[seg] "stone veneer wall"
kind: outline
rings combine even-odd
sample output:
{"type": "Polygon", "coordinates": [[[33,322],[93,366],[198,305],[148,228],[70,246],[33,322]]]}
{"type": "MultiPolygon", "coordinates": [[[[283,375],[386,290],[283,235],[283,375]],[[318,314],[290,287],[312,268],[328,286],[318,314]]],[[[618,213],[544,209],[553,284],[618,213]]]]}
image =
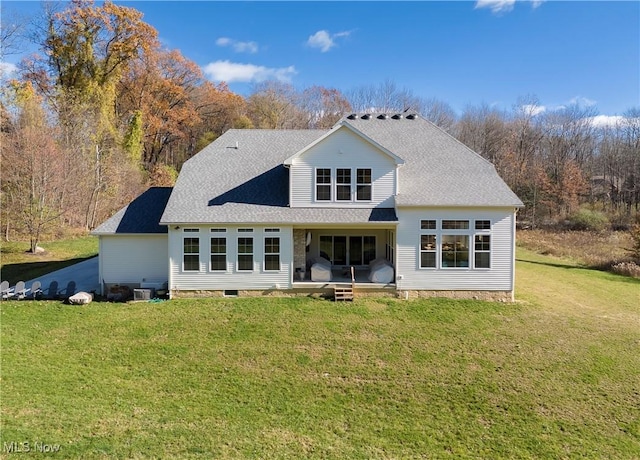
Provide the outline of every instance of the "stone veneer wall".
{"type": "MultiPolygon", "coordinates": [[[[369,297],[396,297],[402,299],[411,299],[440,297],[456,299],[468,299],[499,302],[514,302],[514,293],[509,291],[399,291],[392,289],[374,289],[360,290],[356,287],[354,292],[356,298],[369,297]]],[[[274,289],[266,290],[238,290],[238,297],[257,297],[261,296],[284,297],[309,296],[320,297],[331,297],[333,294],[333,288],[305,288],[299,289],[278,290],[274,289]]],[[[224,291],[216,290],[208,290],[188,291],[172,290],[172,299],[187,298],[224,297],[224,291]]]]}
{"type": "Polygon", "coordinates": [[[293,234],[294,270],[301,267],[304,268],[306,267],[306,233],[304,229],[294,229],[293,234]]]}

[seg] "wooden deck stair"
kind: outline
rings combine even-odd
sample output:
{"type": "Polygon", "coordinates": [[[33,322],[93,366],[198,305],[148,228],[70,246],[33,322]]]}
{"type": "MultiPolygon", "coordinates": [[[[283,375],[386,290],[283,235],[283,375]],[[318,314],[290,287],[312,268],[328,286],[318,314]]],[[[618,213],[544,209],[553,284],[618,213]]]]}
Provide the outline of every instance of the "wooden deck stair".
{"type": "Polygon", "coordinates": [[[351,286],[347,285],[338,285],[334,286],[334,301],[354,301],[355,279],[355,272],[354,267],[351,267],[351,286]]]}

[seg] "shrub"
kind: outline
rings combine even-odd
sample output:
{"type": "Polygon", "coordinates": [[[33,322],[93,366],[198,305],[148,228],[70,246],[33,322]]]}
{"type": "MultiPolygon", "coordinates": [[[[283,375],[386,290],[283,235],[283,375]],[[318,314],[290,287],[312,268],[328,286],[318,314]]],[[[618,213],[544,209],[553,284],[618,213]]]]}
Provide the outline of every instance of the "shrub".
{"type": "Polygon", "coordinates": [[[614,265],[610,268],[613,272],[621,275],[628,276],[636,278],[640,278],[640,266],[633,262],[622,262],[614,265]]]}
{"type": "Polygon", "coordinates": [[[640,223],[637,224],[633,225],[629,233],[632,239],[632,246],[629,250],[631,256],[635,258],[640,263],[640,223]]]}
{"type": "Polygon", "coordinates": [[[602,231],[610,224],[606,216],[601,212],[592,210],[585,208],[581,208],[569,218],[569,225],[572,230],[579,230],[602,231]]]}

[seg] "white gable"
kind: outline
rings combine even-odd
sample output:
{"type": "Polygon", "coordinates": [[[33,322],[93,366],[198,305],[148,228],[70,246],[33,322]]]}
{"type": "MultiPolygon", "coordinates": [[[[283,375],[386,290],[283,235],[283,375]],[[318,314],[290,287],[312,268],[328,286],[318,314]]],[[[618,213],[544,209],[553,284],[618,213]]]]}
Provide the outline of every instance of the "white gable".
{"type": "Polygon", "coordinates": [[[341,208],[358,207],[394,207],[393,199],[397,189],[397,167],[403,163],[401,159],[348,126],[340,126],[285,161],[290,167],[290,207],[337,207],[341,208]],[[359,170],[366,170],[371,172],[371,199],[366,201],[353,200],[341,201],[336,199],[337,175],[339,170],[351,170],[351,187],[354,194],[357,184],[356,177],[359,170]],[[320,201],[316,195],[316,177],[318,169],[331,170],[331,193],[332,199],[320,201]]]}

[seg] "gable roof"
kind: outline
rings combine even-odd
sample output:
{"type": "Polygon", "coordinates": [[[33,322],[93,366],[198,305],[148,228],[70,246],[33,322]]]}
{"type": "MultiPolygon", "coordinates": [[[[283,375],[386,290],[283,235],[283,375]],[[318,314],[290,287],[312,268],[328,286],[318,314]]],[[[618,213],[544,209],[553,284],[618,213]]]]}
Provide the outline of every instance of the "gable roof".
{"type": "Polygon", "coordinates": [[[393,209],[380,210],[364,209],[355,210],[314,208],[289,208],[289,171],[283,164],[285,160],[325,134],[326,130],[244,130],[232,129],[225,133],[184,164],[161,220],[164,224],[210,223],[346,223],[396,222],[397,218],[393,209]]]}
{"type": "Polygon", "coordinates": [[[172,189],[171,187],[151,187],[126,206],[121,209],[109,219],[92,231],[92,234],[98,235],[121,234],[158,234],[167,233],[167,227],[160,224],[160,218],[168,202],[172,189]]]}
{"type": "Polygon", "coordinates": [[[284,161],[285,166],[293,164],[294,159],[302,155],[316,145],[339,129],[347,129],[378,149],[388,156],[398,165],[404,164],[404,160],[389,150],[384,146],[379,144],[375,141],[365,135],[350,124],[346,123],[338,123],[334,128],[328,131],[322,136],[293,155],[284,161]]]}
{"type": "Polygon", "coordinates": [[[341,128],[348,129],[389,154],[401,165],[399,169],[399,193],[395,198],[396,206],[471,207],[522,207],[522,203],[499,176],[492,164],[445,132],[420,116],[350,116],[341,119],[331,130],[229,130],[184,164],[170,198],[160,220],[160,224],[217,223],[332,223],[338,224],[398,222],[394,209],[332,208],[289,208],[289,169],[284,165],[341,128]]]}
{"type": "Polygon", "coordinates": [[[391,117],[382,114],[366,116],[349,115],[338,122],[349,124],[369,138],[382,145],[406,161],[406,166],[399,168],[399,193],[396,197],[396,206],[440,206],[463,207],[488,206],[522,207],[523,203],[499,176],[492,163],[482,157],[437,126],[416,114],[397,114],[391,117]]]}

